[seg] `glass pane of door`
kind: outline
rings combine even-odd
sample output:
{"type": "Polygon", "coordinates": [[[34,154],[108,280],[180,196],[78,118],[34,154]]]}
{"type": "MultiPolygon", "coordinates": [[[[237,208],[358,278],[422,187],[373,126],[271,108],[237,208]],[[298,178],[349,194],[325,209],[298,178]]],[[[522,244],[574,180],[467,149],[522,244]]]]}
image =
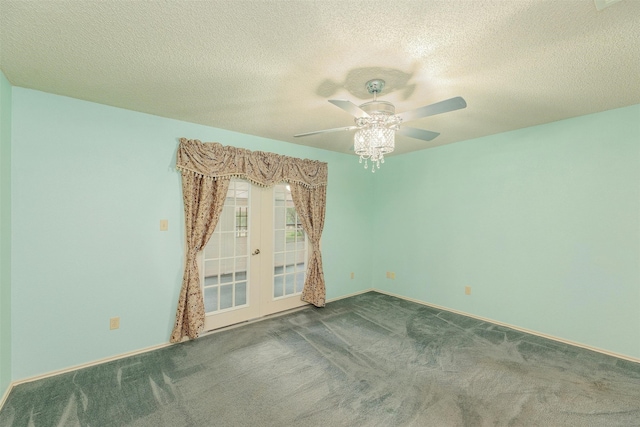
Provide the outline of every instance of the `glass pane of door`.
{"type": "Polygon", "coordinates": [[[288,297],[301,294],[306,273],[307,255],[307,239],[292,199],[289,185],[283,183],[275,186],[274,191],[274,213],[273,236],[274,240],[273,267],[273,280],[272,295],[274,299],[288,297]]]}
{"type": "Polygon", "coordinates": [[[290,192],[285,183],[272,188],[255,187],[243,180],[231,180],[228,192],[219,222],[212,236],[202,252],[200,263],[202,274],[202,287],[205,306],[205,330],[212,330],[286,310],[307,305],[300,297],[305,278],[307,261],[307,240],[294,207],[290,192]]]}
{"type": "Polygon", "coordinates": [[[207,314],[231,310],[245,306],[249,303],[247,282],[249,263],[249,203],[250,183],[243,181],[231,180],[224,207],[215,231],[204,249],[202,271],[205,310],[207,314]]]}

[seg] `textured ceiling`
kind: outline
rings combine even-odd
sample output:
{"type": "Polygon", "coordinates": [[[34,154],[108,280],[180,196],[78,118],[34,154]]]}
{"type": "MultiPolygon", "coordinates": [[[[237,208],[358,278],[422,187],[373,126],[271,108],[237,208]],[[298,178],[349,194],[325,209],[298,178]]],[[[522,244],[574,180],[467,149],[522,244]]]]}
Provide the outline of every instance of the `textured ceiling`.
{"type": "Polygon", "coordinates": [[[13,85],[269,138],[344,152],[352,147],[352,133],[342,132],[294,138],[296,133],[353,125],[352,117],[326,100],[347,99],[359,104],[371,99],[365,88],[365,81],[380,77],[388,82],[379,99],[394,102],[399,113],[459,95],[465,98],[468,108],[410,122],[410,126],[442,133],[430,143],[398,135],[396,153],[401,153],[640,103],[640,0],[622,0],[598,12],[593,0],[580,0],[310,1],[228,0],[206,1],[0,1],[0,68],[13,85]]]}

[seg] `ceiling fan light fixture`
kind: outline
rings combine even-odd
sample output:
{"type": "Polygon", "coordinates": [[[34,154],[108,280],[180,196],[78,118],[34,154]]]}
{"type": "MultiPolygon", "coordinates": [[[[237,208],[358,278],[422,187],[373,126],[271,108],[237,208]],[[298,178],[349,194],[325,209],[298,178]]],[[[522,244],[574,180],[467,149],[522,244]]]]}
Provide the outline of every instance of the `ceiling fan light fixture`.
{"type": "Polygon", "coordinates": [[[395,133],[399,132],[406,136],[427,141],[433,140],[439,133],[422,129],[402,126],[404,122],[466,108],[466,101],[461,97],[455,97],[399,114],[395,115],[395,107],[391,102],[377,100],[377,96],[382,90],[385,84],[384,80],[376,79],[367,82],[366,87],[369,93],[373,95],[373,100],[358,106],[347,100],[329,100],[329,102],[349,113],[354,117],[355,126],[335,128],[297,134],[293,137],[301,137],[329,132],[357,130],[354,136],[354,153],[359,156],[359,163],[363,163],[366,170],[370,160],[372,164],[372,172],[380,168],[380,164],[384,162],[384,155],[393,152],[395,148],[395,133]]]}
{"type": "Polygon", "coordinates": [[[358,129],[354,136],[354,151],[359,157],[359,162],[364,164],[364,168],[368,169],[368,162],[371,161],[372,165],[372,174],[375,170],[380,168],[380,164],[384,162],[384,155],[393,152],[395,148],[395,133],[399,128],[401,121],[395,114],[395,106],[387,101],[377,101],[377,94],[383,90],[385,84],[384,80],[378,79],[367,81],[366,86],[368,92],[374,96],[374,100],[358,106],[368,116],[355,118],[355,122],[358,129]]]}

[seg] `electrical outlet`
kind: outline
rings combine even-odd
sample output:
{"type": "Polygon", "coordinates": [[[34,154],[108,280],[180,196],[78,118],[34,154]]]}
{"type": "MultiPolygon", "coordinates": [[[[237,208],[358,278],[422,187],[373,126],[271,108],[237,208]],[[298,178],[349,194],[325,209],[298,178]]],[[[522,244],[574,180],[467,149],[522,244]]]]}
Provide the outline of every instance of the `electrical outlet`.
{"type": "Polygon", "coordinates": [[[350,278],[353,279],[354,279],[354,272],[351,272],[350,274],[350,278]]]}
{"type": "Polygon", "coordinates": [[[389,279],[390,279],[390,274],[391,274],[388,270],[386,273],[386,278],[389,279]]]}
{"type": "Polygon", "coordinates": [[[168,220],[164,219],[166,220],[160,220],[160,231],[167,231],[168,229],[168,220]]]}
{"type": "Polygon", "coordinates": [[[395,272],[391,272],[390,275],[390,279],[395,280],[396,276],[395,272]]]}
{"type": "Polygon", "coordinates": [[[114,318],[110,318],[110,329],[112,330],[119,329],[120,322],[120,318],[118,317],[112,317],[114,318]]]}
{"type": "Polygon", "coordinates": [[[465,295],[471,295],[471,287],[469,286],[465,286],[465,295]]]}

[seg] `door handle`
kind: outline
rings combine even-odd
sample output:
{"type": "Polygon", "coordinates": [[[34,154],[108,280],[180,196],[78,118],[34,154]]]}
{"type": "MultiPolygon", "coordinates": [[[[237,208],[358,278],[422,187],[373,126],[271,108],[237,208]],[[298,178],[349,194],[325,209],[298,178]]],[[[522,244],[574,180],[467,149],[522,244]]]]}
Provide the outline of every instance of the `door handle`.
{"type": "Polygon", "coordinates": [[[260,249],[256,249],[252,254],[252,255],[256,255],[260,254],[260,249]]]}

